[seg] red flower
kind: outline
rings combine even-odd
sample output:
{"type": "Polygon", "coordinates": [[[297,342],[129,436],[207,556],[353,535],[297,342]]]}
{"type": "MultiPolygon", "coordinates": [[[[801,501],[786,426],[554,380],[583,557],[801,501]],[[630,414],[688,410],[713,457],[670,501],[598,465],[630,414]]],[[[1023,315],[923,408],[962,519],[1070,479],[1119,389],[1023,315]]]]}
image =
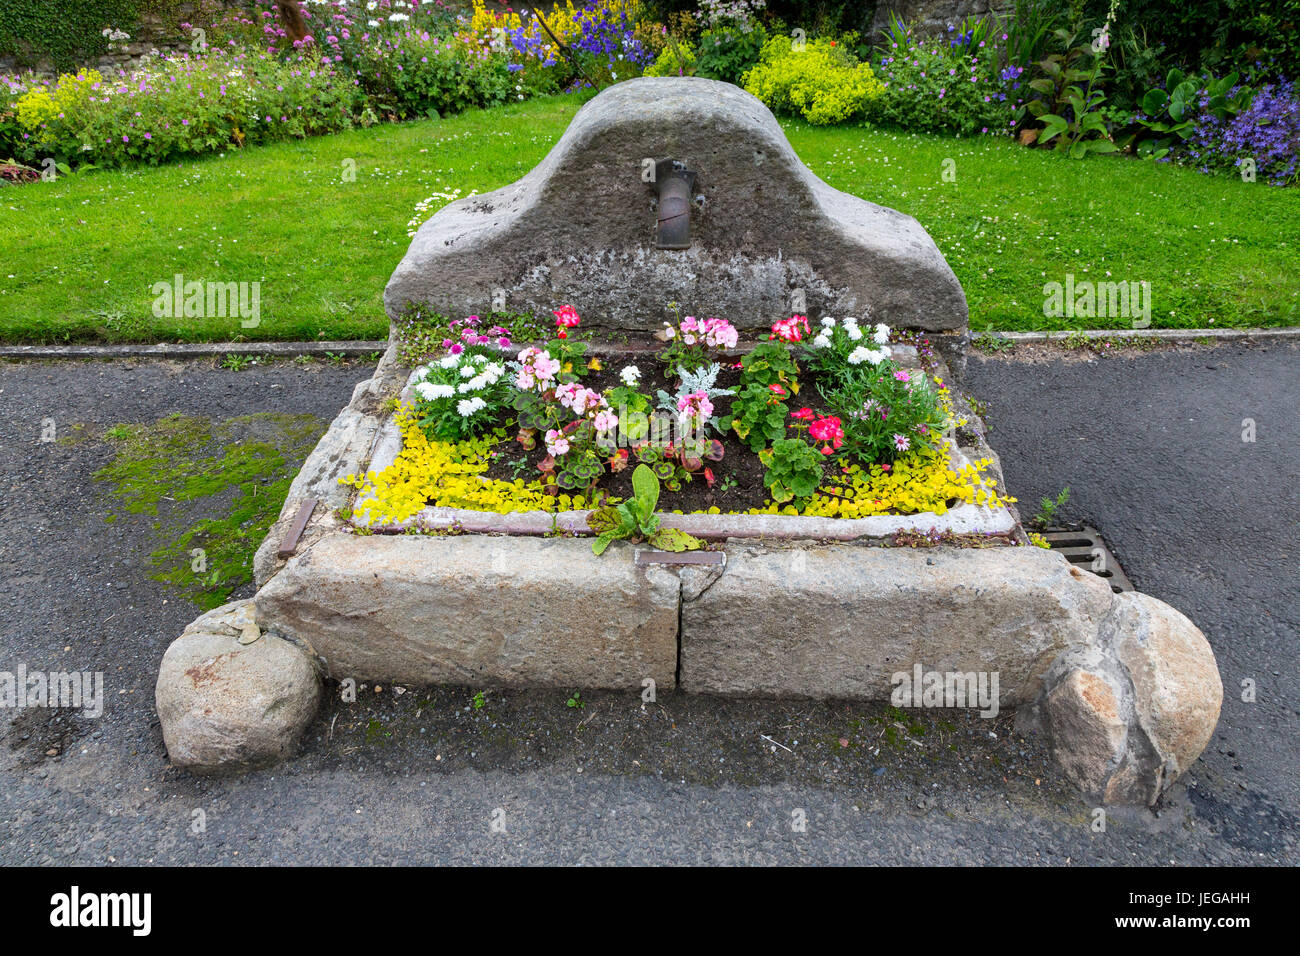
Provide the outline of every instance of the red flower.
{"type": "Polygon", "coordinates": [[[803,421],[811,420],[814,416],[813,411],[809,408],[806,407],[790,414],[795,419],[803,421]]]}
{"type": "Polygon", "coordinates": [[[828,443],[819,450],[826,455],[831,454],[832,450],[840,448],[843,444],[844,435],[841,421],[838,417],[830,416],[825,416],[813,422],[809,427],[809,434],[815,441],[828,443]]]}
{"type": "Polygon", "coordinates": [[[778,383],[775,383],[768,386],[770,391],[775,395],[779,397],[785,397],[787,393],[783,386],[778,383]]]}
{"type": "MultiPolygon", "coordinates": [[[[577,326],[580,321],[580,317],[572,305],[565,305],[557,310],[553,310],[556,320],[557,327],[571,328],[577,326]]],[[[560,337],[564,337],[563,332],[560,337]]]]}

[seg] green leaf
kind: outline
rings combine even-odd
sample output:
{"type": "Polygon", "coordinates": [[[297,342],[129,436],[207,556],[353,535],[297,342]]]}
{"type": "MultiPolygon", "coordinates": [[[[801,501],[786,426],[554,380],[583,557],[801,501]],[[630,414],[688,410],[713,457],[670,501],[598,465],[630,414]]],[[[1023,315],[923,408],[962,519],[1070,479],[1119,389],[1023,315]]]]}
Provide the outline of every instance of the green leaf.
{"type": "Polygon", "coordinates": [[[679,529],[666,527],[658,530],[648,539],[651,545],[662,550],[672,552],[679,552],[700,549],[704,543],[699,539],[679,529]]]}
{"type": "Polygon", "coordinates": [[[1144,97],[1142,101],[1142,111],[1152,118],[1159,116],[1165,109],[1169,101],[1168,95],[1163,90],[1151,89],[1144,97]]]}
{"type": "Polygon", "coordinates": [[[619,536],[612,532],[608,532],[598,536],[592,543],[592,549],[594,554],[598,556],[604,552],[612,541],[619,536]]]}
{"type": "Polygon", "coordinates": [[[660,492],[660,482],[654,472],[647,466],[643,464],[639,464],[633,473],[632,482],[635,495],[643,514],[652,514],[656,508],[660,492]]]}
{"type": "Polygon", "coordinates": [[[606,507],[598,510],[594,510],[589,513],[586,520],[589,528],[598,534],[604,534],[615,530],[620,525],[620,514],[615,508],[606,507]]]}
{"type": "Polygon", "coordinates": [[[1106,140],[1097,140],[1088,142],[1090,152],[1099,153],[1111,153],[1115,152],[1119,149],[1113,142],[1106,140]]]}
{"type": "Polygon", "coordinates": [[[774,502],[779,503],[784,503],[790,501],[794,496],[794,492],[788,489],[780,479],[776,479],[771,485],[769,491],[774,502]]]}

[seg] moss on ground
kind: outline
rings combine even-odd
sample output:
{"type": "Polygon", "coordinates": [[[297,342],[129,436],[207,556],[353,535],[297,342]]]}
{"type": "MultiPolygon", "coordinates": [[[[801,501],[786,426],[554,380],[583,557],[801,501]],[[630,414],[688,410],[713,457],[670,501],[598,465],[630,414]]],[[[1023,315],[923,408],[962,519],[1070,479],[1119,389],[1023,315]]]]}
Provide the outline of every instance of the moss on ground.
{"type": "MultiPolygon", "coordinates": [[[[95,479],[113,483],[111,494],[126,514],[159,516],[152,524],[159,544],[150,556],[154,579],[169,583],[205,610],[227,602],[235,589],[252,580],[253,555],[277,517],[296,471],[324,430],[326,423],[315,416],[260,413],[218,421],[175,413],[150,424],[116,424],[106,431],[103,438],[115,448],[114,460],[94,474],[95,479]]],[[[109,513],[105,521],[116,522],[122,515],[109,513]]]]}

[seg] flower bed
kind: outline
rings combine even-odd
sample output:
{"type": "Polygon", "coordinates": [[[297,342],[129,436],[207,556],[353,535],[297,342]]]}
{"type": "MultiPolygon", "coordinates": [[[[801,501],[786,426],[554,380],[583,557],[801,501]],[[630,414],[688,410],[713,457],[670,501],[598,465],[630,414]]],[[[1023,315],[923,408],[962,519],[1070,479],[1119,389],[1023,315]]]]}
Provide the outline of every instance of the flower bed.
{"type": "MultiPolygon", "coordinates": [[[[943,515],[963,505],[996,510],[1006,504],[985,459],[969,460],[956,446],[955,429],[968,423],[955,417],[947,385],[920,365],[918,353],[883,326],[862,329],[854,319],[823,319],[815,334],[803,315],[784,320],[737,360],[740,335],[726,320],[688,317],[660,331],[657,342],[628,343],[597,358],[577,331],[579,316],[568,306],[556,311],[556,338],[518,349],[508,328],[473,317],[448,323],[435,343],[444,353],[414,370],[389,428],[389,452],[376,454],[369,472],[343,479],[358,490],[353,518],[360,525],[397,528],[417,527],[429,508],[504,515],[520,513],[572,514],[577,520],[554,527],[605,533],[619,514],[625,522],[652,496],[656,505],[644,514],[797,516],[827,519],[857,519],[889,515],[943,515]]],[[[628,527],[628,535],[659,543],[645,527],[628,527]]]]}

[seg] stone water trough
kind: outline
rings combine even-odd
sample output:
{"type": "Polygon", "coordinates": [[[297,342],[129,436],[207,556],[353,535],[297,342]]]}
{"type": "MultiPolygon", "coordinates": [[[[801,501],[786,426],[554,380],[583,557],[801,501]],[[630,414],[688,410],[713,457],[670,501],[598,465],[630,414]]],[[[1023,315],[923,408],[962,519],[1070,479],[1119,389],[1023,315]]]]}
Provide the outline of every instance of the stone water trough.
{"type": "MultiPolygon", "coordinates": [[[[396,324],[388,351],[305,463],[256,559],[257,597],[204,614],[167,650],[158,679],[157,704],[171,761],[197,772],[243,770],[285,758],[316,710],[322,677],[404,684],[623,689],[753,696],[891,700],[903,675],[936,674],[957,688],[996,676],[996,708],[1015,708],[1020,726],[1045,734],[1065,773],[1093,800],[1151,804],[1201,754],[1217,721],[1223,690],[1210,646],[1192,622],[1168,605],[1138,592],[1114,593],[1105,581],[1026,541],[1013,510],[966,506],[935,514],[856,519],[733,515],[665,517],[716,544],[679,562],[645,546],[617,543],[595,558],[588,539],[553,533],[585,530],[582,513],[497,515],[429,508],[409,523],[425,533],[364,533],[349,518],[355,492],[338,479],[390,463],[401,444],[384,404],[406,388],[411,370],[398,361],[396,324]],[[882,546],[896,531],[995,532],[1022,546],[897,548],[882,546]]],[[[912,217],[831,189],[801,163],[772,115],[757,99],[728,84],[690,78],[636,80],[615,85],[584,106],[549,155],[523,179],[495,192],[451,203],[422,227],[388,285],[384,301],[394,320],[413,303],[452,317],[508,309],[541,312],[571,302],[589,325],[636,333],[655,328],[672,314],[721,315],[743,330],[760,330],[796,311],[817,317],[850,314],[899,329],[924,330],[958,373],[966,336],[965,294],[932,240],[912,217]]],[[[955,462],[977,459],[997,457],[981,441],[949,451],[955,462]]]]}

